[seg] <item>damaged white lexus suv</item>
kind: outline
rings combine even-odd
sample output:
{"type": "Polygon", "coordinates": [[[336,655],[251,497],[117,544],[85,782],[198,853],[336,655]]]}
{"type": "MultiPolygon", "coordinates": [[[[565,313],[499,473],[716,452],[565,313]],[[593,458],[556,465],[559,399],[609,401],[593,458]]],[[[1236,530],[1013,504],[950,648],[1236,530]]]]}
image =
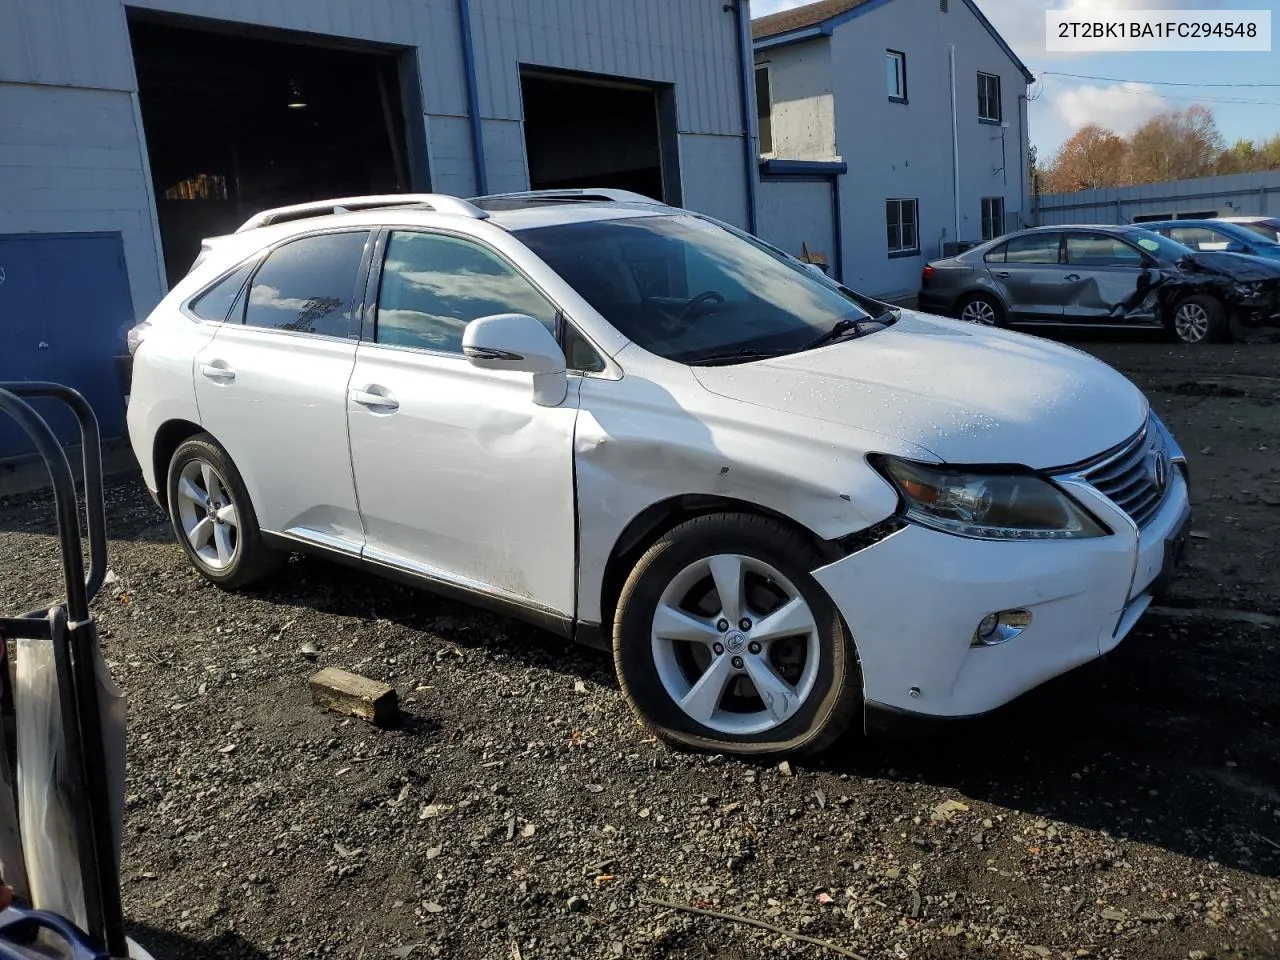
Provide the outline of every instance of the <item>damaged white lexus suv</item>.
{"type": "Polygon", "coordinates": [[[232,589],[270,575],[290,552],[313,552],[497,609],[613,652],[622,692],[640,719],[660,738],[682,747],[770,758],[818,751],[850,727],[885,728],[891,721],[978,715],[1111,650],[1126,636],[1178,564],[1190,514],[1185,457],[1140,391],[1116,371],[1078,351],[1031,337],[896,308],[858,295],[759,241],[717,221],[614,190],[542,192],[463,200],[434,194],[352,198],[264,211],[232,235],[208,240],[195,266],[129,338],[135,357],[127,424],[145,479],[201,576],[232,589]]]}

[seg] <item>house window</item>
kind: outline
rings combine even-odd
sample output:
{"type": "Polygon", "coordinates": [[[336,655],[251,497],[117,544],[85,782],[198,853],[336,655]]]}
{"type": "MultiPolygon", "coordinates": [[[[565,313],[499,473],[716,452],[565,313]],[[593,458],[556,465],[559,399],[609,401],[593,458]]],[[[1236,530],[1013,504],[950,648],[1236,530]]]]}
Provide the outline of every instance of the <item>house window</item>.
{"type": "Polygon", "coordinates": [[[905,56],[902,52],[891,50],[886,50],[885,59],[888,96],[891,101],[901,103],[907,103],[907,94],[905,56]]]}
{"type": "Polygon", "coordinates": [[[918,200],[914,199],[888,199],[886,205],[887,248],[890,256],[901,256],[918,254],[920,249],[918,234],[918,200]]]}
{"type": "Polygon", "coordinates": [[[1004,197],[985,197],[981,199],[982,237],[984,241],[996,238],[1005,232],[1004,223],[1004,197]]]}
{"type": "Polygon", "coordinates": [[[999,75],[977,73],[979,116],[980,120],[996,123],[1001,122],[1002,118],[999,75]]]}
{"type": "Polygon", "coordinates": [[[755,73],[757,112],[761,154],[773,154],[772,114],[772,99],[770,71],[768,65],[756,66],[755,73]]]}

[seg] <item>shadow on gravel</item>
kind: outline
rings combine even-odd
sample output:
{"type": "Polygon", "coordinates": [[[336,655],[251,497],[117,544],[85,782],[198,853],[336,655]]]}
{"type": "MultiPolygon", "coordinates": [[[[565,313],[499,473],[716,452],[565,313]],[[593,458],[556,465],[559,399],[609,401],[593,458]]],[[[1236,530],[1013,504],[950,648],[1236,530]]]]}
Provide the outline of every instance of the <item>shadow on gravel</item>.
{"type": "Polygon", "coordinates": [[[267,955],[253,946],[236,932],[222,933],[210,940],[196,940],[183,935],[145,925],[129,924],[127,930],[128,936],[145,949],[157,960],[235,960],[266,960],[267,955]]]}
{"type": "Polygon", "coordinates": [[[1269,876],[1280,876],[1280,772],[1280,699],[1274,695],[1280,680],[1274,643],[1267,628],[1219,623],[1175,623],[1150,616],[1108,659],[1051,682],[992,715],[954,723],[920,739],[873,741],[851,736],[819,759],[819,766],[837,772],[929,783],[977,799],[1186,855],[1269,876]]]}
{"type": "MultiPolygon", "coordinates": [[[[872,740],[853,735],[805,766],[834,773],[922,782],[995,804],[1265,875],[1280,876],[1280,822],[1280,697],[1280,662],[1267,627],[1209,621],[1174,621],[1149,615],[1109,658],[1045,685],[992,715],[953,723],[914,739],[872,740]]],[[[614,686],[611,659],[527,625],[319,560],[301,559],[257,596],[271,603],[306,606],[345,616],[388,619],[457,644],[614,686]]]]}

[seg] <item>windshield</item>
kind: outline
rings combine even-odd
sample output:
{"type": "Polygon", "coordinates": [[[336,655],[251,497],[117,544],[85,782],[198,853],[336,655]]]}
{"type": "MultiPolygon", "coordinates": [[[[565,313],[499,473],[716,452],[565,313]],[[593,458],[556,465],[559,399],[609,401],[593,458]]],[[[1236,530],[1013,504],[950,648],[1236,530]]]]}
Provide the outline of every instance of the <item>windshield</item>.
{"type": "Polygon", "coordinates": [[[1193,252],[1190,248],[1152,231],[1144,229],[1131,229],[1124,232],[1125,239],[1153,255],[1162,259],[1175,262],[1193,252]]]}
{"type": "Polygon", "coordinates": [[[1280,220],[1266,220],[1268,221],[1249,222],[1238,224],[1247,229],[1273,243],[1280,243],[1280,220]]]}
{"type": "Polygon", "coordinates": [[[516,231],[516,236],[549,265],[621,333],[645,349],[663,357],[685,363],[730,359],[747,360],[801,350],[845,319],[852,325],[871,316],[831,281],[749,239],[692,214],[677,214],[573,223],[516,231]]]}

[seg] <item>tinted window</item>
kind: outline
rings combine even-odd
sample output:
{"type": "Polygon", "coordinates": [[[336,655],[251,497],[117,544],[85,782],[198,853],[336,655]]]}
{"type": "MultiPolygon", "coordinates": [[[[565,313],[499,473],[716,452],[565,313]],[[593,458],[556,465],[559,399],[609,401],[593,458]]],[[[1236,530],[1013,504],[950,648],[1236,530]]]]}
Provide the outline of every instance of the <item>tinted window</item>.
{"type": "Polygon", "coordinates": [[[462,354],[462,335],[467,324],[482,317],[510,313],[528,314],[541,321],[554,334],[557,310],[531,283],[495,254],[474,242],[449,236],[409,232],[395,232],[389,242],[382,276],[378,304],[377,339],[379,343],[462,354]]]}
{"type": "Polygon", "coordinates": [[[1122,241],[1112,236],[1103,234],[1074,234],[1068,233],[1066,239],[1067,260],[1070,264],[1082,266],[1118,266],[1141,267],[1142,258],[1138,251],[1122,241]]]}
{"type": "Polygon", "coordinates": [[[518,231],[516,235],[626,337],[652,353],[682,362],[732,361],[740,351],[783,353],[797,350],[844,318],[860,319],[867,316],[853,299],[794,260],[779,255],[759,243],[693,215],[679,214],[562,224],[518,231]]]}
{"type": "Polygon", "coordinates": [[[1006,263],[1058,263],[1060,235],[1055,233],[1034,233],[1011,238],[1006,245],[1006,263]]]}
{"type": "Polygon", "coordinates": [[[353,293],[367,232],[327,234],[303,238],[289,243],[273,251],[253,279],[244,322],[250,326],[339,337],[352,337],[358,333],[352,310],[353,293]]]}
{"type": "Polygon", "coordinates": [[[193,301],[190,306],[191,311],[203,320],[221,322],[226,320],[232,306],[257,262],[255,261],[242,266],[226,277],[216,283],[193,301]]]}
{"type": "Polygon", "coordinates": [[[984,259],[987,262],[995,262],[1002,263],[1006,261],[1006,252],[1007,244],[999,244],[985,254],[984,259]]]}

